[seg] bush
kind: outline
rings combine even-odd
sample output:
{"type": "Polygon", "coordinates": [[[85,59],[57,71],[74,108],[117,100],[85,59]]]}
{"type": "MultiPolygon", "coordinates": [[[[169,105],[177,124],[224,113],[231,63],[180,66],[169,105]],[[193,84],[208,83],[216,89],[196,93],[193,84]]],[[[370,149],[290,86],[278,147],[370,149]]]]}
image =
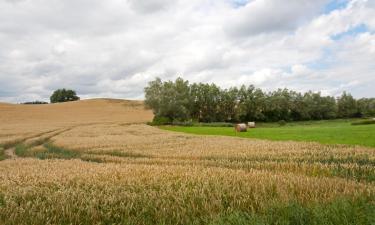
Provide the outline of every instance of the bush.
{"type": "Polygon", "coordinates": [[[364,120],[351,123],[351,125],[366,125],[375,124],[375,120],[374,119],[370,119],[368,120],[364,120]]]}
{"type": "Polygon", "coordinates": [[[278,120],[278,124],[281,126],[285,126],[287,124],[285,120],[280,120],[279,122],[278,120]]]}
{"type": "Polygon", "coordinates": [[[231,127],[235,126],[231,123],[221,122],[214,122],[212,123],[197,123],[193,124],[193,126],[208,127],[231,127]]]}
{"type": "Polygon", "coordinates": [[[148,123],[148,125],[155,126],[166,125],[170,125],[172,124],[172,120],[171,119],[167,117],[163,117],[155,116],[153,119],[153,121],[148,123]]]}
{"type": "Polygon", "coordinates": [[[53,103],[63,102],[76,101],[80,99],[77,95],[75,91],[73,90],[61,89],[57,89],[59,90],[54,91],[50,98],[50,102],[53,103]]]}
{"type": "Polygon", "coordinates": [[[48,102],[40,101],[33,101],[31,102],[25,102],[20,104],[48,104],[48,102]]]}
{"type": "Polygon", "coordinates": [[[191,121],[173,121],[172,125],[179,126],[192,126],[195,124],[191,121]]]}

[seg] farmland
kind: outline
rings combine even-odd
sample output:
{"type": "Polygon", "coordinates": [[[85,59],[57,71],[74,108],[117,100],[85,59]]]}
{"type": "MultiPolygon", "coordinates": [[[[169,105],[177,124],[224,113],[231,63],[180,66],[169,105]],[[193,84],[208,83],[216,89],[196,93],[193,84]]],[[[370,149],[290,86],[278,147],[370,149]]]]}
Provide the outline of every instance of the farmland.
{"type": "Polygon", "coordinates": [[[273,123],[267,124],[261,124],[259,128],[249,130],[249,132],[243,133],[235,133],[232,127],[199,127],[195,126],[191,127],[175,126],[164,126],[162,129],[194,134],[209,135],[236,136],[246,138],[252,138],[272,140],[286,140],[318,142],[325,144],[337,144],[360,145],[372,147],[375,147],[375,125],[366,125],[354,126],[350,124],[354,121],[358,120],[350,120],[317,121],[307,122],[293,122],[284,126],[273,123]]]}
{"type": "Polygon", "coordinates": [[[375,150],[372,146],[330,145],[315,142],[277,141],[221,136],[196,135],[169,131],[145,125],[152,117],[152,112],[144,110],[142,102],[99,99],[41,106],[0,105],[1,118],[0,132],[0,182],[0,224],[373,224],[375,220],[375,150]]]}

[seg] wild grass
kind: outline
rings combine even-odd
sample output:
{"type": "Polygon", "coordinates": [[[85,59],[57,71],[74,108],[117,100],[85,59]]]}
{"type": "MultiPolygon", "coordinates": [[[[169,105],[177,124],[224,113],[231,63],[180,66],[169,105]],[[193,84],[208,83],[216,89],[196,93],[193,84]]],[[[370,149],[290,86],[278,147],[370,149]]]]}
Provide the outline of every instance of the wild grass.
{"type": "Polygon", "coordinates": [[[371,120],[369,119],[367,120],[363,120],[354,122],[350,125],[368,125],[375,124],[375,119],[371,119],[371,120]]]}
{"type": "Polygon", "coordinates": [[[6,157],[4,148],[1,146],[0,147],[0,161],[4,160],[8,157],[6,157]]]}
{"type": "Polygon", "coordinates": [[[370,202],[370,201],[363,198],[352,200],[344,198],[340,198],[332,202],[324,204],[318,203],[312,204],[308,206],[304,206],[298,203],[291,202],[284,204],[276,204],[271,206],[267,209],[260,213],[253,213],[249,214],[244,212],[232,212],[221,216],[209,224],[226,225],[258,225],[281,224],[309,225],[324,224],[340,224],[344,225],[365,224],[373,224],[375,220],[373,216],[375,213],[375,205],[370,202]]]}
{"type": "Polygon", "coordinates": [[[75,151],[68,150],[60,147],[54,146],[52,143],[48,142],[43,144],[44,148],[40,151],[33,151],[29,150],[34,146],[30,145],[20,144],[16,146],[15,150],[15,154],[20,157],[35,157],[42,160],[47,159],[69,159],[78,158],[80,157],[80,153],[75,151]]]}

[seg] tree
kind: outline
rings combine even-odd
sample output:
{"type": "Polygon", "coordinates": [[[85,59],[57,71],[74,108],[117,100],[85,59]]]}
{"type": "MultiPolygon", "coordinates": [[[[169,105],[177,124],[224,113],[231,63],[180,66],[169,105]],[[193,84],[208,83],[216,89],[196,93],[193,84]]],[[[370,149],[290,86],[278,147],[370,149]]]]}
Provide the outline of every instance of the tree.
{"type": "Polygon", "coordinates": [[[50,98],[50,102],[53,103],[63,102],[74,101],[81,99],[79,98],[74,90],[64,89],[59,89],[55,91],[54,91],[50,98]]]}
{"type": "Polygon", "coordinates": [[[238,92],[238,98],[239,102],[238,109],[238,116],[240,121],[249,121],[264,120],[264,115],[263,113],[265,105],[265,96],[262,90],[261,89],[257,89],[252,85],[246,87],[243,84],[238,92]]]}
{"type": "Polygon", "coordinates": [[[191,112],[190,107],[192,103],[190,92],[190,87],[189,83],[181,78],[177,78],[175,82],[170,81],[162,82],[160,78],[157,78],[153,81],[149,82],[148,86],[144,89],[145,93],[145,103],[146,107],[152,109],[156,117],[165,117],[171,120],[178,120],[185,121],[191,118],[191,112]]]}
{"type": "Polygon", "coordinates": [[[343,92],[343,93],[337,102],[338,106],[338,116],[341,118],[348,118],[357,116],[357,112],[358,112],[357,108],[357,104],[356,100],[352,97],[352,95],[345,92],[343,92]]]}
{"type": "Polygon", "coordinates": [[[358,113],[360,116],[371,117],[375,116],[375,98],[362,98],[357,101],[357,107],[358,113]]]}
{"type": "Polygon", "coordinates": [[[375,116],[375,98],[364,98],[357,101],[349,94],[345,92],[337,100],[333,97],[329,96],[322,96],[320,92],[315,93],[310,91],[306,93],[301,93],[289,90],[285,88],[266,93],[252,85],[246,86],[244,85],[239,88],[234,87],[227,89],[223,89],[214,84],[197,83],[189,84],[189,82],[179,78],[174,81],[163,82],[158,78],[148,84],[145,90],[145,100],[146,106],[153,110],[155,117],[159,121],[183,121],[192,120],[202,122],[273,121],[290,121],[311,120],[331,119],[344,117],[375,116]]]}

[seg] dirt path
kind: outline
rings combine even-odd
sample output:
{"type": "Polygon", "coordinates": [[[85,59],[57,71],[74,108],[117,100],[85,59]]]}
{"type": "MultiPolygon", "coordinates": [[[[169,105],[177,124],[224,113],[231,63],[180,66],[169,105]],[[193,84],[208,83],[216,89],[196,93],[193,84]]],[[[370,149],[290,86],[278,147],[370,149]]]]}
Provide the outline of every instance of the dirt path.
{"type": "Polygon", "coordinates": [[[5,150],[5,154],[8,158],[9,156],[9,159],[15,159],[19,157],[15,154],[15,148],[10,148],[5,150]]]}

